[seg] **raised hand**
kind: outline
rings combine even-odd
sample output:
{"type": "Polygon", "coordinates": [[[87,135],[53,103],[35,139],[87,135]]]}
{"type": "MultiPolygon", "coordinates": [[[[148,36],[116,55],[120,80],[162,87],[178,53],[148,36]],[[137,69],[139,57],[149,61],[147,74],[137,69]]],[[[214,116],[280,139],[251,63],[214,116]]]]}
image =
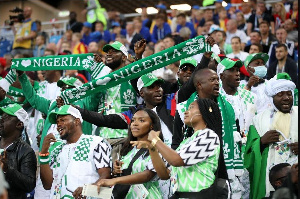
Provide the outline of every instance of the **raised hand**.
{"type": "Polygon", "coordinates": [[[136,58],[140,59],[142,58],[142,54],[144,53],[146,46],[146,40],[144,39],[143,39],[139,40],[139,41],[135,43],[134,47],[135,55],[136,53],[136,58]]]}
{"type": "Polygon", "coordinates": [[[52,142],[56,142],[57,141],[55,137],[52,133],[51,133],[47,135],[44,139],[41,151],[42,154],[43,152],[43,154],[47,153],[50,147],[50,145],[52,142]]]}

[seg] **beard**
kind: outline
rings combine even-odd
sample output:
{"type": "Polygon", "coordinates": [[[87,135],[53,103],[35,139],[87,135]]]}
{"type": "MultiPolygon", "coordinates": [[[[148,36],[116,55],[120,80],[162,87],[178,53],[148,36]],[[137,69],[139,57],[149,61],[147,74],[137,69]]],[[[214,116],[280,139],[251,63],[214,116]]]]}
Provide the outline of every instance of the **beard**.
{"type": "Polygon", "coordinates": [[[110,69],[114,70],[120,66],[122,62],[122,59],[120,59],[115,61],[111,63],[104,62],[106,63],[104,64],[110,68],[110,69]]]}

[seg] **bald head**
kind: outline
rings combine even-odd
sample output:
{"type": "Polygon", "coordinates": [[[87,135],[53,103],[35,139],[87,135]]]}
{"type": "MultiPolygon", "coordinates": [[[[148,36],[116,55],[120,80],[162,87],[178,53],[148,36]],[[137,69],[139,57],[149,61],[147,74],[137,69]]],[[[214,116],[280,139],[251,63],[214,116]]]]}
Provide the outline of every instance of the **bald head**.
{"type": "Polygon", "coordinates": [[[203,69],[197,70],[194,75],[193,82],[194,86],[197,87],[197,83],[202,81],[204,79],[206,79],[204,78],[213,74],[216,74],[216,72],[211,69],[207,68],[205,68],[203,69]]]}
{"type": "Polygon", "coordinates": [[[23,14],[25,19],[29,19],[31,16],[32,12],[32,8],[27,6],[24,8],[24,10],[23,14]]]}
{"type": "Polygon", "coordinates": [[[214,99],[219,96],[219,78],[216,72],[213,70],[206,68],[196,71],[196,72],[194,76],[193,82],[199,97],[200,98],[208,98],[213,100],[214,99]]]}
{"type": "Polygon", "coordinates": [[[237,29],[237,21],[234,19],[230,19],[232,20],[228,20],[226,27],[229,32],[235,32],[237,29]]]}

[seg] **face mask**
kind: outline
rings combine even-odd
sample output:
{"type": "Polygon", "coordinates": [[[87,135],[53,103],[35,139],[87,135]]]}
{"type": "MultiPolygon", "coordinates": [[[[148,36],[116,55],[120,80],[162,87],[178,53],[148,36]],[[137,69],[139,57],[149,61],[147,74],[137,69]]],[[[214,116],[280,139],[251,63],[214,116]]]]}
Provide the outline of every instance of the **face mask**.
{"type": "Polygon", "coordinates": [[[266,76],[267,72],[267,68],[264,66],[258,66],[254,68],[255,70],[254,75],[259,77],[260,78],[264,78],[266,76]]]}

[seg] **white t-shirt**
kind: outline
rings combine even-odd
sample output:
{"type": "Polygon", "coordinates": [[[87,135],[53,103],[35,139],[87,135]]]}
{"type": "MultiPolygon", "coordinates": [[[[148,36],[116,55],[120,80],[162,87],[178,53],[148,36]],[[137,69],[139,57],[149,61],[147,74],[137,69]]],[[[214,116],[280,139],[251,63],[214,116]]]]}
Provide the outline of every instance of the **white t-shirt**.
{"type": "Polygon", "coordinates": [[[231,44],[231,41],[232,37],[236,36],[240,37],[241,41],[241,43],[245,43],[246,44],[248,40],[247,36],[244,31],[238,30],[237,29],[235,33],[231,33],[227,31],[226,33],[227,37],[225,43],[230,44],[231,44]]]}
{"type": "Polygon", "coordinates": [[[241,61],[245,61],[246,57],[250,54],[248,53],[243,51],[239,51],[241,52],[237,54],[232,53],[225,55],[229,58],[237,58],[241,60],[241,61]]]}

